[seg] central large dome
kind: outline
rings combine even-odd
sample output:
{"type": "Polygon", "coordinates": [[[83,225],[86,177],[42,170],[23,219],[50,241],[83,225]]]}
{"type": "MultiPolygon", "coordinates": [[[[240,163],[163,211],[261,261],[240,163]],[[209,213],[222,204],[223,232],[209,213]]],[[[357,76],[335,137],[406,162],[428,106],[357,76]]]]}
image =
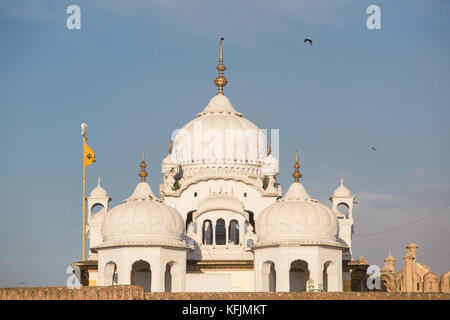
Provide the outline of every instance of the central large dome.
{"type": "Polygon", "coordinates": [[[250,121],[243,117],[242,113],[237,112],[225,95],[216,95],[209,102],[205,109],[197,115],[198,117],[185,125],[177,134],[174,140],[174,151],[172,154],[172,159],[175,163],[180,165],[197,164],[253,164],[260,165],[267,154],[266,147],[266,140],[264,135],[258,127],[250,121]]]}

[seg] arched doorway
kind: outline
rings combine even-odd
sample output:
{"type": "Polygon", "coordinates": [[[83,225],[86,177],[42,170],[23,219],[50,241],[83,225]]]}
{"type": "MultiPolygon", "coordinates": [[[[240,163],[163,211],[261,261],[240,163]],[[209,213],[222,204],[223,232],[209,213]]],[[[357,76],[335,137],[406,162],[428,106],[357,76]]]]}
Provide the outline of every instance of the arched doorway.
{"type": "Polygon", "coordinates": [[[275,292],[276,290],[276,273],[275,266],[274,262],[270,261],[267,261],[263,263],[262,268],[262,291],[267,292],[275,292]]]}
{"type": "Polygon", "coordinates": [[[166,264],[165,277],[165,292],[172,292],[173,288],[172,289],[173,280],[173,276],[172,271],[174,262],[170,262],[166,264]]]}
{"type": "Polygon", "coordinates": [[[309,276],[308,263],[303,260],[296,260],[291,263],[290,268],[289,276],[290,284],[290,292],[301,292],[306,291],[307,287],[307,281],[309,280],[309,276]]]}
{"type": "Polygon", "coordinates": [[[134,262],[131,269],[131,284],[134,285],[139,285],[143,287],[145,291],[151,291],[151,275],[152,277],[150,265],[148,262],[141,260],[138,261],[134,262]]]}
{"type": "Polygon", "coordinates": [[[212,245],[213,243],[213,238],[212,223],[210,220],[206,220],[203,222],[202,231],[202,244],[205,245],[212,245]]]}
{"type": "Polygon", "coordinates": [[[105,286],[111,286],[117,284],[117,267],[115,263],[113,262],[109,262],[105,265],[104,274],[104,279],[103,281],[105,286]]]}
{"type": "Polygon", "coordinates": [[[323,291],[330,292],[334,292],[338,291],[338,282],[336,266],[332,261],[328,261],[324,264],[323,275],[323,291]]]}

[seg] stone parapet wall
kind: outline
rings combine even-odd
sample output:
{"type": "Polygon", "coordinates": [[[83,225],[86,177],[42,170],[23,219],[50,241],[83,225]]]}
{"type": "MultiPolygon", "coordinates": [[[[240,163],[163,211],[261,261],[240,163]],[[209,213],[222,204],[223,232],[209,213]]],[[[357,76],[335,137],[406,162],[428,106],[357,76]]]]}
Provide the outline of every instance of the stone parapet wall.
{"type": "Polygon", "coordinates": [[[8,288],[0,288],[0,300],[144,300],[144,289],[140,286],[114,286],[108,287],[104,287],[83,287],[76,289],[72,289],[65,287],[30,287],[8,288]]]}
{"type": "Polygon", "coordinates": [[[139,286],[107,286],[103,287],[82,287],[78,289],[70,289],[66,287],[31,287],[9,288],[0,288],[0,300],[144,300],[251,300],[450,300],[450,293],[413,293],[391,292],[325,292],[320,293],[314,292],[233,292],[226,293],[224,292],[218,293],[208,292],[204,293],[200,292],[183,293],[169,292],[144,292],[143,288],[139,286]]]}
{"type": "Polygon", "coordinates": [[[377,292],[323,292],[319,293],[315,292],[261,292],[243,293],[239,292],[229,293],[173,293],[163,292],[159,293],[153,292],[145,292],[145,300],[450,300],[450,294],[446,293],[399,293],[377,292]]]}

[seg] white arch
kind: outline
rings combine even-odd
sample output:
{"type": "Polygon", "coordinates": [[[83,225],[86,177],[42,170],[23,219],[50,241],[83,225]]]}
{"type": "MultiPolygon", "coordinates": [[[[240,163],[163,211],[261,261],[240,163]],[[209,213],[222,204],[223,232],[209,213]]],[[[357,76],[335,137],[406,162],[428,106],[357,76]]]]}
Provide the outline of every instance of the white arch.
{"type": "Polygon", "coordinates": [[[146,261],[142,260],[138,260],[134,262],[133,262],[131,266],[130,276],[132,285],[139,285],[143,287],[145,291],[151,291],[152,277],[152,273],[150,263],[146,261]]]}
{"type": "Polygon", "coordinates": [[[117,284],[117,264],[111,261],[107,263],[104,268],[104,274],[103,276],[104,278],[103,283],[104,281],[103,285],[107,286],[111,286],[117,284]]]}
{"type": "Polygon", "coordinates": [[[310,273],[309,266],[308,262],[302,259],[296,259],[290,263],[289,278],[289,288],[291,292],[298,292],[307,291],[307,282],[310,278],[310,273]]]}
{"type": "Polygon", "coordinates": [[[276,274],[275,263],[272,261],[268,260],[268,261],[263,262],[261,272],[262,270],[262,291],[267,292],[275,292],[276,290],[276,274]]]}
{"type": "Polygon", "coordinates": [[[338,274],[337,269],[335,263],[331,261],[328,261],[324,263],[323,274],[323,291],[331,292],[335,292],[339,291],[338,281],[338,274]]]}

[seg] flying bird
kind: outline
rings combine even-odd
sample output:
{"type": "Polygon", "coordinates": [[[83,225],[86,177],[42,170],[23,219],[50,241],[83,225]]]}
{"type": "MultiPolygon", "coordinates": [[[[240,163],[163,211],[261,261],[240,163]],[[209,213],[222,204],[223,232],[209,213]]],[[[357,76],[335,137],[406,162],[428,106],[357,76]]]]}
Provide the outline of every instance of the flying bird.
{"type": "Polygon", "coordinates": [[[312,47],[312,41],[314,40],[307,38],[305,40],[304,38],[304,43],[308,42],[312,47]]]}
{"type": "Polygon", "coordinates": [[[374,151],[378,151],[378,149],[372,146],[371,149],[374,151]]]}

